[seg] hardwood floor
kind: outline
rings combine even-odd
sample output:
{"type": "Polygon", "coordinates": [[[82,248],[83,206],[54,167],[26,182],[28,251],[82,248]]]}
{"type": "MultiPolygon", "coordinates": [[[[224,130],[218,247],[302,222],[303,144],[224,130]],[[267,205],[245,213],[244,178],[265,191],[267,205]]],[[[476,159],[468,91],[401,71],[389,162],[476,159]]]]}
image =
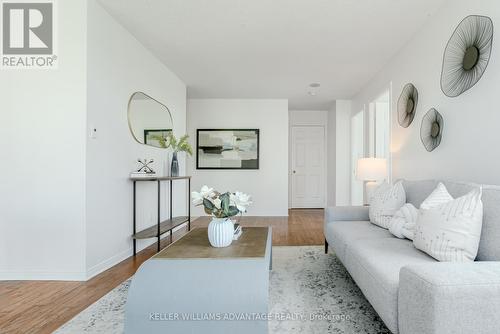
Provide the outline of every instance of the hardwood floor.
{"type": "MultiPolygon", "coordinates": [[[[46,281],[0,281],[0,334],[11,333],[51,333],[132,275],[142,263],[156,253],[156,244],[140,252],[136,257],[131,257],[86,282],[46,281]]],[[[323,233],[323,210],[290,210],[289,217],[243,217],[240,223],[244,226],[273,226],[273,245],[322,245],[324,240],[323,233]]],[[[207,226],[209,222],[209,217],[201,217],[192,223],[193,227],[207,226]]],[[[174,240],[185,234],[187,230],[183,229],[174,233],[174,240]]],[[[162,242],[162,247],[168,246],[168,237],[162,242]]]]}

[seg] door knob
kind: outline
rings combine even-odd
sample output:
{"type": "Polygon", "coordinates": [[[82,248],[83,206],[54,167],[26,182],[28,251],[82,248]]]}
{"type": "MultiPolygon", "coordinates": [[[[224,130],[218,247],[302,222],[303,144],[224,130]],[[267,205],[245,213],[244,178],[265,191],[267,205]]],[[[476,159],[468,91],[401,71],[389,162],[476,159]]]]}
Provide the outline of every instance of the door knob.
{"type": "Polygon", "coordinates": [[[294,169],[293,171],[294,175],[296,172],[294,169]]]}

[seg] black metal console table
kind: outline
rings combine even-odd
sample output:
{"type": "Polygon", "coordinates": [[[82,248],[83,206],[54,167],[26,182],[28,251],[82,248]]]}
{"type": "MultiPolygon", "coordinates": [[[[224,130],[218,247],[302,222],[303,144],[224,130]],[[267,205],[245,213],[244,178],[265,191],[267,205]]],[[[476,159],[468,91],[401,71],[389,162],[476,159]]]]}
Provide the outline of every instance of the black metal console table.
{"type": "Polygon", "coordinates": [[[191,227],[190,206],[190,198],[191,176],[179,176],[177,177],[144,177],[130,178],[133,182],[133,247],[134,257],[136,254],[136,249],[137,239],[157,238],[157,250],[160,251],[160,245],[161,235],[170,232],[170,242],[172,242],[172,237],[173,229],[176,227],[186,223],[188,224],[188,231],[191,227]],[[140,231],[136,231],[136,182],[157,182],[157,187],[158,213],[157,224],[140,231]],[[177,180],[187,180],[188,187],[187,196],[188,203],[187,216],[173,217],[172,207],[173,201],[173,182],[177,180]],[[169,218],[161,222],[161,185],[162,181],[169,182],[169,189],[170,193],[169,202],[169,218]]]}

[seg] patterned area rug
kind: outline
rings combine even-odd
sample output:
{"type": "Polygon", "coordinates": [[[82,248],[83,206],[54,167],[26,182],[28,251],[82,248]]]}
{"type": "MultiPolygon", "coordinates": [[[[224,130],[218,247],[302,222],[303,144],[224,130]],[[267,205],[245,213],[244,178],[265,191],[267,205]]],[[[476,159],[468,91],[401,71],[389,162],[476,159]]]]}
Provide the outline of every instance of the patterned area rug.
{"type": "MultiPolygon", "coordinates": [[[[270,333],[371,333],[375,334],[390,333],[337,258],[333,254],[325,255],[322,247],[279,247],[273,247],[273,269],[270,276],[270,314],[280,314],[269,322],[270,333]]],[[[59,334],[74,333],[98,333],[113,334],[123,333],[124,315],[124,310],[130,279],[129,279],[100,299],[55,332],[59,334]]]]}

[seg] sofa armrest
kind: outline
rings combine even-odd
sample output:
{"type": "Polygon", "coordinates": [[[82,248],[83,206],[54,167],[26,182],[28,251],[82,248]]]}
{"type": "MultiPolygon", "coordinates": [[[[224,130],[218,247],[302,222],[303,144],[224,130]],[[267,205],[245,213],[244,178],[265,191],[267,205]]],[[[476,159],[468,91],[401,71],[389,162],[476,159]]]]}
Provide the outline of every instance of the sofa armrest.
{"type": "Polygon", "coordinates": [[[469,333],[493,333],[498,332],[500,320],[500,270],[500,262],[445,263],[440,262],[426,264],[406,266],[401,269],[399,286],[398,307],[399,332],[403,334],[418,333],[424,334],[469,333]]]}
{"type": "Polygon", "coordinates": [[[369,208],[366,206],[335,206],[326,208],[325,213],[325,224],[333,221],[365,221],[369,220],[369,208]]]}

